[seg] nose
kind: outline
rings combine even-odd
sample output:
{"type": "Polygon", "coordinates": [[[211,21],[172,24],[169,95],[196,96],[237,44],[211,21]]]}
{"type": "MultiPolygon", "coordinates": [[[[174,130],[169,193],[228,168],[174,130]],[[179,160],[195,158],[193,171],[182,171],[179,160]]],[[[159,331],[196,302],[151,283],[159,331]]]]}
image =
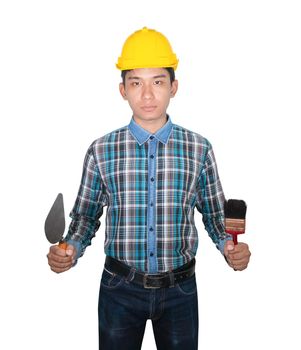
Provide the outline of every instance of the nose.
{"type": "Polygon", "coordinates": [[[142,99],[152,99],[154,97],[152,87],[152,85],[148,84],[144,84],[142,91],[142,99]]]}

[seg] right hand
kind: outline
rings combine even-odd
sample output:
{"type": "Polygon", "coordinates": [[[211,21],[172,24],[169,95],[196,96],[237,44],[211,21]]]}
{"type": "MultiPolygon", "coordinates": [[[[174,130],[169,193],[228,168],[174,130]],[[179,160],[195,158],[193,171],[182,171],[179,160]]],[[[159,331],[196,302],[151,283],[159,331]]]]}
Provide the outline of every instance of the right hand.
{"type": "Polygon", "coordinates": [[[57,245],[54,245],[50,247],[49,252],[47,255],[48,261],[48,263],[52,271],[59,273],[64,272],[70,269],[73,265],[75,261],[76,254],[76,250],[74,246],[69,244],[66,250],[61,248],[57,245]]]}

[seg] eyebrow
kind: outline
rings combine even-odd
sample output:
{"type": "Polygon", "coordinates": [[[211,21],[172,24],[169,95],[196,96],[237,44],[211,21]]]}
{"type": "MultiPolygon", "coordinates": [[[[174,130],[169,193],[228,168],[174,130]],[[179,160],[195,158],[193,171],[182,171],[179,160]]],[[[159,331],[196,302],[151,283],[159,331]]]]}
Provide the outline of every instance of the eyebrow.
{"type": "MultiPolygon", "coordinates": [[[[160,74],[162,75],[157,75],[152,77],[152,79],[165,78],[168,76],[165,74],[160,74]]],[[[143,78],[136,76],[131,76],[133,77],[128,77],[128,80],[138,80],[143,78]]]]}

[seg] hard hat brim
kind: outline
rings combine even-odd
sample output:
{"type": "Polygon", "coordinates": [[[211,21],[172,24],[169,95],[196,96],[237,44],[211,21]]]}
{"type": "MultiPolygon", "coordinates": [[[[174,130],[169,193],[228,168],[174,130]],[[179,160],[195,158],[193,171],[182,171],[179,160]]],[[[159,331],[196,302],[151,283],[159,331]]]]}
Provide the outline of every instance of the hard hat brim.
{"type": "Polygon", "coordinates": [[[122,71],[127,70],[139,69],[144,68],[172,68],[175,70],[177,69],[178,63],[177,61],[177,63],[170,65],[172,64],[162,65],[149,65],[151,64],[145,65],[119,65],[117,62],[116,67],[116,68],[122,71]]]}

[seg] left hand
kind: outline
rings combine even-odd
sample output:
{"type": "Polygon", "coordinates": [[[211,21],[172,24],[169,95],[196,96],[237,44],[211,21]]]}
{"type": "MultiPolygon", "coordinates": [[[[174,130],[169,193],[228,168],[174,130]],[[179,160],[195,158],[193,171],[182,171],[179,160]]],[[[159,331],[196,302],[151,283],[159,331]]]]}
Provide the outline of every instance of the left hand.
{"type": "Polygon", "coordinates": [[[224,248],[224,254],[227,261],[230,267],[232,267],[235,271],[237,270],[241,271],[247,268],[250,259],[251,253],[247,244],[245,243],[240,242],[236,245],[234,245],[233,241],[227,241],[224,248]]]}

